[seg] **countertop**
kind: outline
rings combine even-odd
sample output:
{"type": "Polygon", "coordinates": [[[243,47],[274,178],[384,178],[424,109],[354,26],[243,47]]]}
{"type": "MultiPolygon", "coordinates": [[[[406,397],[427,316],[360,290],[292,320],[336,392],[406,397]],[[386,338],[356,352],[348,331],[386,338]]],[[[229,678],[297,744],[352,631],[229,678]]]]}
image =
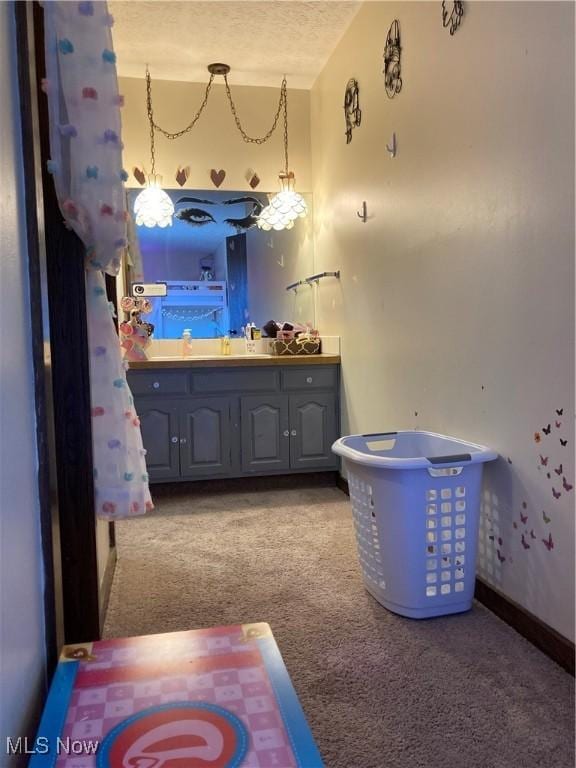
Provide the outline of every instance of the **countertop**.
{"type": "Polygon", "coordinates": [[[145,370],[163,368],[203,368],[277,366],[301,366],[339,364],[341,360],[340,355],[328,354],[317,354],[315,355],[288,355],[284,356],[270,355],[241,355],[219,356],[197,356],[185,358],[179,357],[158,357],[145,361],[129,362],[128,366],[129,370],[145,370]]]}

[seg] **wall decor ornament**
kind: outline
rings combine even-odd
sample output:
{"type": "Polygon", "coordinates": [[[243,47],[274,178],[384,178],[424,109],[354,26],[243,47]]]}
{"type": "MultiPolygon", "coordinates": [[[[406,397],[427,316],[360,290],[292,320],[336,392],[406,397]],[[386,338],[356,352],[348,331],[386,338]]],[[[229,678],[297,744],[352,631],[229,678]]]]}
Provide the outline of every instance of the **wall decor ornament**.
{"type": "Polygon", "coordinates": [[[353,128],[359,127],[361,123],[361,117],[362,115],[359,102],[359,86],[356,79],[352,78],[348,81],[345,92],[344,105],[346,128],[346,143],[350,145],[352,138],[352,132],[353,128]]]}
{"type": "Polygon", "coordinates": [[[385,77],[385,87],[388,97],[392,98],[401,91],[402,86],[401,69],[401,53],[400,30],[399,22],[396,18],[392,23],[387,34],[386,43],[383,56],[384,60],[384,66],[383,73],[385,77]]]}
{"type": "Polygon", "coordinates": [[[190,166],[182,167],[179,166],[175,175],[175,179],[180,186],[184,186],[189,177],[190,173],[190,166]]]}
{"type": "Polygon", "coordinates": [[[217,170],[212,168],[210,172],[210,177],[213,183],[217,188],[220,187],[224,180],[227,172],[223,169],[217,170]]]}
{"type": "Polygon", "coordinates": [[[136,167],[133,170],[133,174],[135,178],[142,187],[146,182],[146,175],[140,168],[136,167]]]}
{"type": "Polygon", "coordinates": [[[464,5],[462,0],[456,0],[447,3],[446,0],[443,0],[442,5],[442,22],[445,29],[449,27],[450,35],[454,35],[461,23],[464,11],[464,5]]]}

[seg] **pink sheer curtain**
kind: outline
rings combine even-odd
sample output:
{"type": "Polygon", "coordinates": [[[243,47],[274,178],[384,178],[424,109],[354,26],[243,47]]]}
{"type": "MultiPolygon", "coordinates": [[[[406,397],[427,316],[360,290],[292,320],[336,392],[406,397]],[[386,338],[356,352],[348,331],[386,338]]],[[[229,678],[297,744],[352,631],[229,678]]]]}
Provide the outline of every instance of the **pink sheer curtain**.
{"type": "Polygon", "coordinates": [[[46,80],[43,84],[49,103],[51,156],[49,170],[53,177],[61,211],[68,226],[76,232],[86,247],[86,287],[91,385],[94,474],[97,515],[111,520],[141,514],[152,508],[139,422],[127,382],[111,308],[106,295],[104,274],[116,275],[120,268],[122,254],[126,246],[127,214],[123,181],[120,107],[122,100],[118,87],[111,31],[113,20],[104,1],[64,2],[52,0],[44,3],[45,31],[46,80]]]}

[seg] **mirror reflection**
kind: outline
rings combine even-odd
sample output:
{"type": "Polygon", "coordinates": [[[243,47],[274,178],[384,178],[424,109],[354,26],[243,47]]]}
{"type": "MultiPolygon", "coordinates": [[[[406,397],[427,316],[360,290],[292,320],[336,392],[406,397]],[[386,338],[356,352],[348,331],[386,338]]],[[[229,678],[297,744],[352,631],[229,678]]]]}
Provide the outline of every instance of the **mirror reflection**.
{"type": "MultiPolygon", "coordinates": [[[[158,339],[180,338],[187,328],[194,338],[214,338],[226,335],[241,336],[243,327],[252,322],[260,329],[270,320],[315,324],[313,287],[305,286],[297,291],[286,291],[287,286],[313,271],[313,260],[311,200],[306,198],[310,214],[291,229],[279,231],[264,231],[255,226],[255,218],[268,202],[268,195],[261,192],[167,189],[176,210],[172,225],[164,228],[136,226],[136,242],[128,275],[129,282],[167,283],[167,296],[150,298],[153,309],[146,319],[154,325],[153,338],[158,339]]],[[[140,189],[129,190],[129,204],[132,208],[140,189]]]]}

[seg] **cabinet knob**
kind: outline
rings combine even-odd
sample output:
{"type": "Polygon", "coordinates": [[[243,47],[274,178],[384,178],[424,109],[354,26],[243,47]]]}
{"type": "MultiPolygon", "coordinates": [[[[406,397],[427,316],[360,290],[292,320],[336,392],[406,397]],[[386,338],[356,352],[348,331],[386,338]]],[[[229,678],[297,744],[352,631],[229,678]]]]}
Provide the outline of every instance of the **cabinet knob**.
{"type": "Polygon", "coordinates": [[[306,379],[306,381],[309,385],[310,384],[313,382],[313,378],[312,376],[308,376],[306,379]]]}
{"type": "Polygon", "coordinates": [[[283,433],[284,438],[285,437],[289,437],[290,433],[289,430],[285,430],[283,433]]]}
{"type": "Polygon", "coordinates": [[[185,437],[181,437],[183,438],[180,438],[180,443],[182,444],[186,444],[187,440],[185,437]]]}
{"type": "Polygon", "coordinates": [[[154,381],[156,382],[153,382],[152,387],[155,389],[159,389],[160,387],[160,383],[158,381],[154,381]]]}
{"type": "Polygon", "coordinates": [[[298,434],[297,433],[295,429],[294,429],[292,430],[291,431],[291,436],[294,437],[298,434]]]}
{"type": "Polygon", "coordinates": [[[171,442],[174,443],[178,443],[179,439],[177,436],[173,436],[172,438],[171,436],[171,442]]]}

